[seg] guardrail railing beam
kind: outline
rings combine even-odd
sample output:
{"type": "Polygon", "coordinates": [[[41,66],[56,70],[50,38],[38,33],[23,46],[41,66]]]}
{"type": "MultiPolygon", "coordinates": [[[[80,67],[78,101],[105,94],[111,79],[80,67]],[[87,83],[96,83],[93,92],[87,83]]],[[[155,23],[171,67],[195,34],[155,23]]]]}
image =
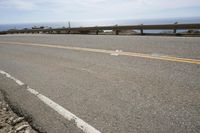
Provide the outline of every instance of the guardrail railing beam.
{"type": "Polygon", "coordinates": [[[6,34],[23,33],[46,33],[53,34],[59,32],[57,33],[63,32],[61,33],[66,32],[67,34],[74,33],[80,33],[88,34],[95,31],[97,35],[98,33],[99,35],[99,31],[108,30],[112,30],[117,35],[118,35],[120,31],[127,30],[140,30],[141,34],[144,34],[143,30],[173,30],[173,33],[177,33],[177,30],[196,29],[200,29],[200,23],[190,24],[182,24],[174,23],[176,24],[171,24],[153,25],[135,25],[117,26],[119,25],[111,26],[86,27],[64,28],[46,29],[27,29],[23,30],[1,31],[0,34],[6,34]]]}

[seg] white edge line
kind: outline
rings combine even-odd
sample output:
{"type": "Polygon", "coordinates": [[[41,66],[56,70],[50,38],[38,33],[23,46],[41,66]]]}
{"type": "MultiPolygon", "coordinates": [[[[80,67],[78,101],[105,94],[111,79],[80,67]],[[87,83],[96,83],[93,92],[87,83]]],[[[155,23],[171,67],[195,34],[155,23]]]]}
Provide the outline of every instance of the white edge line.
{"type": "Polygon", "coordinates": [[[25,84],[21,81],[13,77],[9,74],[1,70],[0,69],[0,73],[4,75],[8,78],[12,79],[13,80],[19,85],[21,86],[25,84]]]}
{"type": "MultiPolygon", "coordinates": [[[[84,133],[101,133],[101,132],[90,125],[72,113],[63,107],[53,101],[47,97],[41,94],[35,90],[29,87],[27,87],[27,91],[36,96],[43,102],[54,110],[61,115],[66,119],[70,121],[74,121],[76,123],[77,127],[81,129],[84,133]]],[[[11,75],[4,71],[0,70],[0,74],[2,74],[6,76],[8,78],[14,80],[17,84],[21,86],[25,84],[21,81],[11,76],[11,75]]]]}

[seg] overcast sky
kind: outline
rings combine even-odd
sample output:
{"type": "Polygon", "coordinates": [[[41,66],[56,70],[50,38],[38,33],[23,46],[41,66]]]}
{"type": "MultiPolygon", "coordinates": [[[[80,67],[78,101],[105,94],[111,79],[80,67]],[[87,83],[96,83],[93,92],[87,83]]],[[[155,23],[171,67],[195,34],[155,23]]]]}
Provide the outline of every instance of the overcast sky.
{"type": "Polygon", "coordinates": [[[68,21],[75,21],[98,20],[133,19],[156,18],[160,18],[183,17],[193,17],[200,16],[200,0],[0,0],[0,23],[16,23],[45,22],[68,21]]]}

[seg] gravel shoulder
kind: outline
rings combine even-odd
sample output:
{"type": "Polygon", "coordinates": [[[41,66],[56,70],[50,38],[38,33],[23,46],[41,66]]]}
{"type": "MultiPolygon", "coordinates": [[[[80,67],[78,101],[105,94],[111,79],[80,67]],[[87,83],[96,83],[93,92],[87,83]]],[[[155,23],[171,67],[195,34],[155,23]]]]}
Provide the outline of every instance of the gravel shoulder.
{"type": "Polygon", "coordinates": [[[5,100],[5,99],[2,92],[0,92],[0,133],[39,133],[33,129],[32,128],[29,124],[24,118],[24,117],[19,116],[12,111],[12,110],[8,104],[5,100]]]}

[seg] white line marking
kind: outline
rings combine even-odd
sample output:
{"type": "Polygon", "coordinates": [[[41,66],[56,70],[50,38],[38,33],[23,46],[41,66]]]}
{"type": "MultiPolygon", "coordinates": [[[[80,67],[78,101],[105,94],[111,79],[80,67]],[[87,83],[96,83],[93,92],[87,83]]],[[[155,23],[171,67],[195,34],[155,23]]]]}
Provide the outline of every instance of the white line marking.
{"type": "MultiPolygon", "coordinates": [[[[84,133],[102,133],[96,129],[76,116],[66,109],[53,101],[47,97],[41,94],[35,90],[29,87],[27,87],[27,91],[36,96],[43,102],[54,110],[61,115],[66,119],[70,121],[74,121],[76,123],[77,127],[81,129],[84,133]]],[[[14,80],[17,84],[21,86],[25,84],[24,83],[14,77],[11,76],[11,75],[4,71],[0,70],[0,74],[2,74],[6,76],[8,78],[14,80]]]]}
{"type": "Polygon", "coordinates": [[[28,91],[33,94],[37,96],[39,93],[38,91],[37,93],[37,91],[33,89],[28,86],[27,88],[27,92],[28,91]]]}
{"type": "Polygon", "coordinates": [[[76,116],[64,108],[53,101],[47,97],[41,94],[38,94],[37,97],[42,101],[48,105],[48,106],[52,108],[65,118],[71,121],[71,120],[75,122],[78,128],[80,128],[83,132],[88,133],[99,133],[101,132],[97,130],[85,122],[81,119],[76,116]]]}
{"type": "Polygon", "coordinates": [[[25,84],[21,81],[13,77],[9,74],[1,70],[0,69],[0,73],[4,75],[8,78],[12,79],[13,80],[19,85],[21,86],[25,84]]]}

